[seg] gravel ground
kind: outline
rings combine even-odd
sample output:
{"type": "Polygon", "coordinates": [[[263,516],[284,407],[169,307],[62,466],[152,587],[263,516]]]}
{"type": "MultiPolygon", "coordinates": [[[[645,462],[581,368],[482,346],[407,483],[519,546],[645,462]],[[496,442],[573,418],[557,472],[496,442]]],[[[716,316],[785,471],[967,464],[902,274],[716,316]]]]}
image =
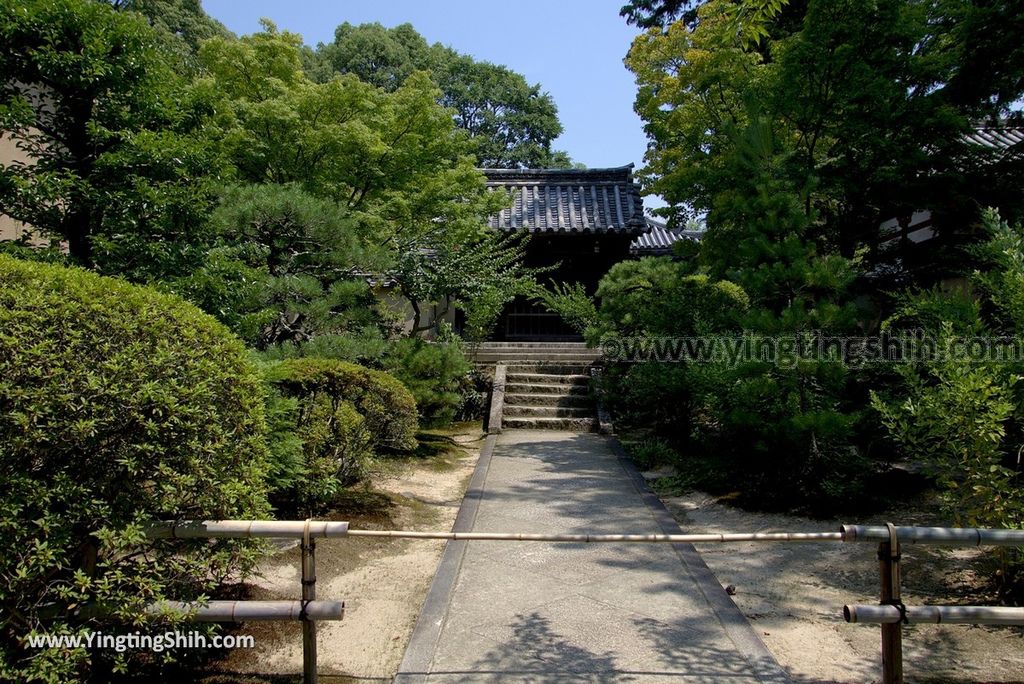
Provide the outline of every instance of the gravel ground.
{"type": "MultiPolygon", "coordinates": [[[[833,542],[809,544],[702,544],[696,546],[723,586],[735,585],[737,605],[751,621],[772,653],[798,682],[870,682],[880,680],[880,635],[878,625],[845,624],[842,615],[843,604],[878,603],[879,579],[875,545],[833,542]]],[[[1024,628],[923,625],[904,628],[904,673],[908,682],[1024,682],[1024,628]]],[[[935,517],[934,508],[927,500],[865,520],[814,520],[788,515],[747,512],[706,494],[695,492],[662,498],[686,532],[838,531],[840,523],[882,524],[888,519],[899,524],[940,525],[949,523],[935,517]]],[[[903,598],[906,604],[976,604],[989,602],[989,562],[980,550],[903,546],[903,598]]]]}
{"type": "MultiPolygon", "coordinates": [[[[318,623],[318,654],[320,682],[390,682],[399,665],[443,549],[444,541],[353,539],[326,540],[317,545],[317,598],[346,600],[346,614],[342,621],[318,623]]],[[[484,439],[479,424],[465,424],[428,438],[425,455],[386,463],[366,490],[356,490],[331,519],[349,520],[353,529],[451,529],[484,439]]],[[[223,682],[301,682],[302,655],[300,623],[246,623],[237,632],[256,636],[256,649],[236,650],[208,666],[207,675],[199,680],[211,684],[223,682]]],[[[261,577],[253,581],[250,597],[262,599],[295,599],[300,591],[299,549],[293,545],[276,553],[261,566],[261,577]]]]}

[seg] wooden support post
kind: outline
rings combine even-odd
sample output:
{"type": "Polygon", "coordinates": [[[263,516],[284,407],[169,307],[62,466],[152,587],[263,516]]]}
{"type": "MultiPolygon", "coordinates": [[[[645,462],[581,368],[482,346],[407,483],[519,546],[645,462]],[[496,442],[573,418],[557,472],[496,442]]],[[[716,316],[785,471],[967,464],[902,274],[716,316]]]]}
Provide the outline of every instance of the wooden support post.
{"type": "MultiPolygon", "coordinates": [[[[316,593],[315,586],[316,581],[315,562],[315,541],[309,536],[309,520],[307,520],[301,548],[302,554],[301,565],[302,601],[305,606],[309,602],[315,600],[316,593]]],[[[317,656],[316,621],[310,618],[304,611],[302,619],[303,645],[303,684],[317,684],[317,656]]]]}
{"type": "MultiPolygon", "coordinates": [[[[878,552],[881,584],[880,603],[892,605],[901,605],[901,593],[900,546],[895,527],[891,523],[887,525],[890,532],[890,539],[880,543],[878,552]]],[[[882,623],[881,628],[881,639],[883,684],[903,684],[902,651],[902,621],[894,623],[882,623]]]]}

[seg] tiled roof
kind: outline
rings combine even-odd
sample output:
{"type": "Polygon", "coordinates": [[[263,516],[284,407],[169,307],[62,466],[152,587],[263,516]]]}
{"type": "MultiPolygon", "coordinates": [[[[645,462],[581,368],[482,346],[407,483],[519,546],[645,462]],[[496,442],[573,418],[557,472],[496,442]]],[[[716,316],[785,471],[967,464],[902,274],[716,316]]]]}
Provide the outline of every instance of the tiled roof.
{"type": "Polygon", "coordinates": [[[511,194],[512,200],[510,207],[491,217],[490,226],[499,230],[527,230],[531,232],[578,233],[597,233],[614,232],[638,235],[646,230],[642,201],[638,185],[633,182],[632,165],[622,167],[605,169],[555,169],[533,170],[485,169],[488,189],[493,191],[504,190],[511,194]]]}
{"type": "Polygon", "coordinates": [[[1024,151],[1024,127],[1000,126],[996,127],[978,127],[973,132],[965,134],[962,138],[965,142],[995,150],[1003,151],[1015,147],[1019,151],[1024,151]]]}
{"type": "Polygon", "coordinates": [[[648,217],[645,220],[649,228],[648,232],[639,236],[633,240],[630,246],[630,253],[639,256],[646,256],[670,254],[675,243],[681,240],[698,241],[702,238],[702,231],[682,230],[670,230],[665,223],[648,217]]]}

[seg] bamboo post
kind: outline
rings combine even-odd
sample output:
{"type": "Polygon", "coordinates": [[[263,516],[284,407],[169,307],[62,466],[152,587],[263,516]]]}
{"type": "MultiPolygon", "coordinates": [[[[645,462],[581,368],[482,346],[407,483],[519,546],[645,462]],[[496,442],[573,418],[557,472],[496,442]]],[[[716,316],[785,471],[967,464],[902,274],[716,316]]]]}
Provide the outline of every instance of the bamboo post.
{"type": "MultiPolygon", "coordinates": [[[[895,526],[888,522],[889,540],[880,543],[878,552],[881,584],[880,603],[884,605],[898,606],[902,607],[900,586],[901,582],[900,559],[900,544],[895,526]]],[[[902,623],[881,623],[881,640],[883,684],[903,684],[902,657],[902,623]]]]}
{"type": "Polygon", "coordinates": [[[302,615],[303,649],[303,678],[304,684],[317,684],[317,656],[316,623],[305,610],[315,599],[315,585],[316,581],[315,564],[315,541],[311,538],[309,529],[311,520],[307,519],[301,549],[302,554],[301,565],[301,575],[303,611],[302,615]]]}
{"type": "Polygon", "coordinates": [[[507,373],[507,364],[503,363],[497,363],[495,369],[495,373],[492,388],[490,405],[487,424],[487,430],[488,434],[497,434],[502,432],[503,410],[507,373]]]}

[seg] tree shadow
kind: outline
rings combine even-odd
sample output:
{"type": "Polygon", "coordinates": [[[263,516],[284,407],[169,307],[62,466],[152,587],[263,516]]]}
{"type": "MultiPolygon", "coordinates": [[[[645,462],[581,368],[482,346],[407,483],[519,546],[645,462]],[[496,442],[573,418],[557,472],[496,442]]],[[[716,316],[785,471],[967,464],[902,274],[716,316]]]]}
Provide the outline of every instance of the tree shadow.
{"type": "Polygon", "coordinates": [[[535,673],[557,675],[560,681],[616,682],[614,653],[595,653],[567,639],[552,629],[550,619],[535,611],[525,615],[516,616],[516,620],[511,626],[512,633],[509,639],[484,655],[474,664],[473,672],[511,674],[535,673]]]}

